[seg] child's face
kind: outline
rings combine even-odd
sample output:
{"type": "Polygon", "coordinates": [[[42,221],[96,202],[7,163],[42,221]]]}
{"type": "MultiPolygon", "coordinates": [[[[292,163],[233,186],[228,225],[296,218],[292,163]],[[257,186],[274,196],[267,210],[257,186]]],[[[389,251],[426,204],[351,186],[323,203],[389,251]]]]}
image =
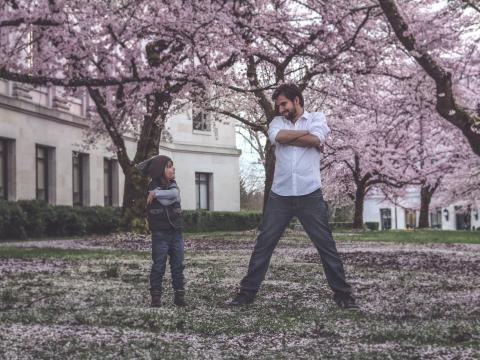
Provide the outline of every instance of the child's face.
{"type": "Polygon", "coordinates": [[[175,179],[175,169],[172,162],[169,161],[166,166],[165,169],[165,175],[166,179],[170,181],[171,180],[175,179]]]}

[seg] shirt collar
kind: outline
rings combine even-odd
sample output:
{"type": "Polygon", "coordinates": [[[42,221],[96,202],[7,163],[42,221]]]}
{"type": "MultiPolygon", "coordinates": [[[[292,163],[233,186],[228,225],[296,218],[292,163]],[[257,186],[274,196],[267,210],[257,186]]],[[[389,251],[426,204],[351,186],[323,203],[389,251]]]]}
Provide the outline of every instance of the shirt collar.
{"type": "MultiPolygon", "coordinates": [[[[306,120],[308,120],[311,114],[311,112],[307,112],[304,108],[304,111],[302,115],[297,121],[301,120],[303,118],[306,120]]],[[[290,120],[285,117],[283,117],[285,121],[290,122],[288,123],[293,123],[290,120]]]]}
{"type": "Polygon", "coordinates": [[[306,111],[305,109],[304,112],[300,118],[298,119],[300,120],[302,118],[308,119],[309,118],[311,113],[306,111]]]}

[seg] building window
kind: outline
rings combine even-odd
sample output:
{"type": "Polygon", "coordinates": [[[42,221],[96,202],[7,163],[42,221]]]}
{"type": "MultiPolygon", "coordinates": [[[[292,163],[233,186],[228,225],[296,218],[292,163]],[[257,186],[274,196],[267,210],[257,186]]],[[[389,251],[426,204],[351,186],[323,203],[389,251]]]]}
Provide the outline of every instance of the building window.
{"type": "Polygon", "coordinates": [[[0,139],[0,199],[4,199],[4,200],[8,199],[8,176],[7,172],[8,170],[7,163],[8,159],[7,152],[7,141],[2,139],[0,139]]]}
{"type": "Polygon", "coordinates": [[[200,110],[194,109],[192,110],[193,128],[194,130],[201,131],[210,132],[211,130],[211,123],[210,118],[206,112],[200,110]]]}
{"type": "Polygon", "coordinates": [[[73,205],[83,206],[84,205],[88,205],[87,193],[88,187],[88,154],[85,154],[77,152],[73,152],[72,157],[72,181],[73,201],[73,205]]]}
{"type": "Polygon", "coordinates": [[[381,230],[388,230],[392,228],[391,210],[390,208],[386,208],[384,209],[380,209],[381,226],[381,230]]]}
{"type": "Polygon", "coordinates": [[[104,206],[119,206],[118,188],[119,190],[118,177],[118,161],[113,159],[104,158],[104,206]]]}
{"type": "Polygon", "coordinates": [[[104,205],[107,206],[113,206],[113,160],[107,159],[105,157],[104,162],[104,205]]]}
{"type": "Polygon", "coordinates": [[[196,208],[201,209],[210,210],[210,200],[209,202],[210,194],[210,180],[211,174],[207,173],[195,173],[196,197],[196,208]]]}
{"type": "Polygon", "coordinates": [[[0,199],[7,200],[14,200],[16,197],[16,188],[15,165],[15,140],[6,138],[0,138],[0,199]]]}
{"type": "Polygon", "coordinates": [[[471,210],[470,206],[466,207],[460,206],[455,206],[456,224],[456,229],[459,230],[470,230],[471,228],[471,210]]]}
{"type": "Polygon", "coordinates": [[[430,213],[430,225],[432,228],[436,228],[440,229],[442,226],[442,212],[441,208],[437,208],[434,212],[430,213]]]}
{"type": "Polygon", "coordinates": [[[405,209],[405,225],[407,229],[411,229],[416,228],[416,211],[411,209],[405,209]]]}
{"type": "Polygon", "coordinates": [[[54,194],[54,148],[49,147],[45,146],[37,145],[36,148],[36,199],[43,200],[50,203],[54,202],[53,194],[54,194]]]}

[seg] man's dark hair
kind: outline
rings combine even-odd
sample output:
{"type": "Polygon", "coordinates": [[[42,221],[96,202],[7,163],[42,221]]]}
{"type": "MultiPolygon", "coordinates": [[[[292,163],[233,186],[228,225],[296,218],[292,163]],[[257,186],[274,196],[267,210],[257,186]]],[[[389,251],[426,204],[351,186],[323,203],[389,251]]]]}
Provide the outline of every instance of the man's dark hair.
{"type": "Polygon", "coordinates": [[[294,84],[284,84],[277,87],[272,96],[273,101],[274,101],[281,95],[285,96],[285,97],[293,102],[296,96],[297,97],[299,98],[299,103],[301,107],[304,107],[304,99],[300,89],[294,84]]]}

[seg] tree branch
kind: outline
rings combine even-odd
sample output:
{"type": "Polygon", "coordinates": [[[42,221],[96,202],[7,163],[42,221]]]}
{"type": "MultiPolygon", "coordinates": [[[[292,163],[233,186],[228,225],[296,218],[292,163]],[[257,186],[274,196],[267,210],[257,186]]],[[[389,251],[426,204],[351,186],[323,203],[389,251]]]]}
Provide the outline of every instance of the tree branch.
{"type": "Polygon", "coordinates": [[[435,81],[436,87],[436,109],[440,116],[461,130],[468,141],[473,151],[480,157],[480,116],[473,114],[469,114],[466,109],[457,104],[456,98],[453,92],[452,79],[452,74],[445,69],[429,55],[427,51],[417,46],[415,36],[409,32],[409,28],[399,11],[394,0],[379,0],[380,5],[385,15],[393,29],[398,39],[430,77],[435,81]]]}
{"type": "Polygon", "coordinates": [[[148,77],[125,77],[115,78],[111,77],[99,78],[89,78],[85,77],[68,79],[69,78],[58,78],[46,76],[34,75],[19,73],[10,71],[4,68],[0,68],[0,78],[7,80],[36,85],[52,85],[66,87],[78,87],[89,86],[93,87],[114,86],[131,83],[142,82],[150,82],[155,79],[148,77]]]}

